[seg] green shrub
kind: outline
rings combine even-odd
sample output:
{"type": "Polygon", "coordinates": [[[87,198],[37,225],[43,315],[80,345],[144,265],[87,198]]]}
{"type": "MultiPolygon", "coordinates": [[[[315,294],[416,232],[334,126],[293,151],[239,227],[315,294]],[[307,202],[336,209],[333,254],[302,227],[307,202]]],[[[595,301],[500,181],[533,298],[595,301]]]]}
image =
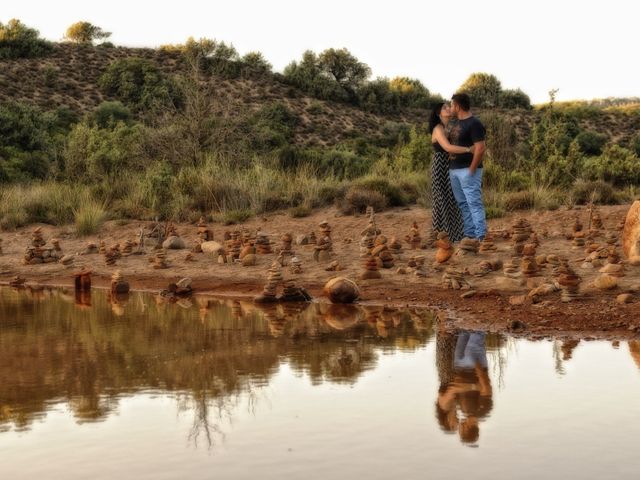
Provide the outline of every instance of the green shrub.
{"type": "Polygon", "coordinates": [[[585,178],[593,180],[597,179],[612,183],[617,186],[640,183],[640,159],[631,151],[618,145],[612,144],[607,147],[599,157],[591,157],[585,160],[583,170],[585,178]]]}
{"type": "Polygon", "coordinates": [[[156,64],[147,59],[131,57],[113,61],[99,79],[98,84],[105,95],[116,98],[137,112],[146,111],[171,105],[179,105],[181,101],[181,96],[175,83],[164,75],[159,69],[156,64]]]}
{"type": "Polygon", "coordinates": [[[34,58],[48,54],[52,49],[52,44],[40,38],[38,31],[28,27],[16,19],[12,19],[5,25],[0,22],[0,59],[34,58]]]}
{"type": "Polygon", "coordinates": [[[308,217],[312,212],[311,208],[309,206],[302,204],[304,205],[299,205],[295,207],[291,207],[289,210],[289,215],[293,218],[301,218],[308,217]]]}
{"type": "Polygon", "coordinates": [[[108,101],[100,104],[96,108],[92,113],[91,116],[92,121],[100,128],[113,128],[119,121],[129,125],[132,121],[132,112],[120,102],[116,101],[114,102],[108,101]]]}
{"type": "Polygon", "coordinates": [[[489,219],[493,219],[500,218],[504,217],[506,213],[504,209],[500,207],[494,206],[487,206],[485,209],[486,218],[489,219]]]}
{"type": "Polygon", "coordinates": [[[251,218],[254,214],[251,210],[243,209],[241,210],[227,210],[216,215],[214,215],[214,220],[218,221],[226,225],[240,224],[251,218]]]}
{"type": "Polygon", "coordinates": [[[343,214],[364,213],[369,206],[373,207],[374,211],[381,211],[385,209],[387,205],[387,201],[386,197],[377,191],[365,188],[361,186],[352,186],[347,191],[344,198],[338,200],[338,207],[343,214]]]}
{"type": "Polygon", "coordinates": [[[76,234],[80,236],[94,235],[99,231],[106,217],[106,212],[103,206],[97,202],[88,200],[84,202],[76,209],[74,211],[76,234]]]}
{"type": "Polygon", "coordinates": [[[503,108],[512,109],[531,109],[531,104],[530,97],[520,89],[510,90],[512,89],[501,90],[498,100],[499,106],[503,108]]]}
{"type": "Polygon", "coordinates": [[[532,209],[534,205],[535,199],[531,191],[525,190],[526,191],[512,192],[505,194],[504,201],[504,206],[507,211],[525,210],[532,209]]]}
{"type": "Polygon", "coordinates": [[[589,155],[600,155],[602,152],[602,150],[607,141],[607,137],[606,135],[591,131],[583,131],[577,135],[576,139],[581,150],[584,154],[589,155]]]}
{"type": "Polygon", "coordinates": [[[391,207],[400,206],[404,206],[408,204],[408,200],[406,195],[398,186],[393,184],[387,178],[373,177],[366,177],[355,181],[355,185],[360,187],[365,190],[375,191],[381,194],[386,200],[387,205],[391,207]]]}
{"type": "Polygon", "coordinates": [[[640,157],[640,134],[636,134],[633,138],[631,142],[631,148],[633,152],[634,152],[636,156],[640,157]]]}
{"type": "Polygon", "coordinates": [[[601,180],[591,181],[578,180],[574,185],[571,191],[571,198],[576,204],[583,205],[593,201],[594,203],[601,204],[616,204],[618,200],[614,189],[612,185],[601,180]]]}

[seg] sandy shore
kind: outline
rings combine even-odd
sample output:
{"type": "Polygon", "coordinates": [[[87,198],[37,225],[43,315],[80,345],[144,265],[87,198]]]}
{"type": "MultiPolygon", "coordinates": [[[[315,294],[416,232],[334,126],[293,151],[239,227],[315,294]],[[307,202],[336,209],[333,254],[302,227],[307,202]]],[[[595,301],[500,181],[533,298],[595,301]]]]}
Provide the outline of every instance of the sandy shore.
{"type": "MultiPolygon", "coordinates": [[[[483,277],[466,276],[476,294],[468,298],[461,298],[462,291],[442,288],[442,273],[432,269],[436,249],[412,250],[404,240],[413,221],[417,221],[425,235],[430,222],[430,211],[417,207],[385,211],[376,215],[377,225],[388,238],[395,236],[403,241],[403,250],[396,258],[394,268],[381,270],[382,280],[357,280],[363,268],[359,252],[359,234],[368,222],[365,216],[342,216],[334,209],[321,210],[306,218],[295,220],[284,214],[273,214],[253,219],[240,226],[209,225],[215,239],[222,240],[225,231],[237,229],[261,230],[269,234],[276,247],[282,234],[309,234],[324,219],[331,224],[334,250],[331,260],[338,260],[344,269],[339,272],[325,271],[327,264],[313,261],[313,246],[294,245],[295,254],[302,260],[302,274],[292,274],[284,267],[285,277],[292,278],[316,297],[322,297],[322,288],[327,280],[338,275],[356,279],[362,294],[361,302],[401,306],[410,305],[435,307],[447,311],[448,325],[511,332],[527,335],[572,334],[614,337],[640,336],[639,293],[635,293],[631,304],[620,304],[615,300],[619,293],[640,291],[640,267],[625,265],[626,275],[618,279],[618,288],[605,291],[598,290],[591,284],[599,274],[597,269],[583,269],[584,249],[574,249],[566,237],[577,215],[587,226],[589,214],[585,208],[550,212],[522,212],[489,222],[490,231],[508,230],[517,219],[526,217],[541,241],[536,253],[564,255],[582,279],[583,299],[570,303],[561,303],[559,291],[548,295],[535,304],[523,298],[534,286],[553,278],[549,267],[542,269],[539,276],[529,279],[507,278],[500,269],[483,277]],[[405,266],[412,255],[425,255],[428,274],[426,278],[396,273],[397,267],[405,266]]],[[[145,246],[146,254],[123,257],[113,266],[106,266],[103,255],[81,255],[87,243],[105,241],[107,246],[136,239],[140,228],[148,226],[148,222],[132,221],[124,226],[108,221],[97,236],[78,238],[71,227],[41,226],[45,239],[58,238],[65,254],[77,254],[71,267],[58,264],[22,265],[22,257],[36,225],[1,234],[3,254],[0,258],[0,283],[7,284],[13,276],[20,275],[30,282],[46,285],[72,286],[72,274],[82,268],[92,269],[94,286],[108,286],[113,271],[120,270],[133,289],[157,291],[183,277],[191,277],[195,293],[220,294],[247,297],[259,294],[266,279],[266,272],[276,255],[258,255],[257,265],[246,267],[236,264],[219,265],[213,256],[201,253],[195,254],[193,262],[184,259],[196,242],[196,225],[178,223],[175,228],[186,244],[186,250],[167,250],[169,269],[152,269],[149,258],[154,253],[150,245],[145,246]]],[[[473,272],[482,260],[508,260],[511,256],[511,241],[495,236],[494,240],[498,250],[492,253],[454,257],[453,261],[473,272]]],[[[605,231],[619,233],[617,227],[626,214],[628,206],[614,206],[600,208],[605,231]]]]}

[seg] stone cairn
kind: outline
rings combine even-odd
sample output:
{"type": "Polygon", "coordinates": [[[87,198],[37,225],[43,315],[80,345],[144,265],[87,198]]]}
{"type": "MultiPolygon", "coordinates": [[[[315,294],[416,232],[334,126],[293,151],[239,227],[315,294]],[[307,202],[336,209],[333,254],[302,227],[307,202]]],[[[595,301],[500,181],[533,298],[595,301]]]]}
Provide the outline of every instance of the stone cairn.
{"type": "Polygon", "coordinates": [[[617,245],[619,239],[618,235],[613,232],[608,232],[605,236],[605,240],[608,245],[613,246],[617,245]]]}
{"type": "Polygon", "coordinates": [[[580,290],[581,279],[573,270],[570,266],[567,258],[560,259],[560,264],[558,268],[559,275],[557,281],[561,289],[561,301],[566,302],[570,302],[580,298],[579,290],[580,290]]]}
{"type": "Polygon", "coordinates": [[[315,231],[311,231],[310,235],[309,233],[308,240],[309,244],[314,245],[317,243],[317,237],[315,231]]]}
{"type": "Polygon", "coordinates": [[[51,239],[52,246],[47,247],[40,227],[38,227],[32,231],[31,243],[25,251],[22,263],[26,265],[32,265],[46,263],[54,263],[59,261],[63,256],[58,239],[51,239]]]}
{"type": "Polygon", "coordinates": [[[598,271],[601,273],[610,275],[616,277],[621,277],[625,276],[624,266],[621,262],[620,257],[615,246],[608,248],[607,263],[598,271]]]}
{"type": "Polygon", "coordinates": [[[424,245],[427,248],[435,248],[436,246],[436,242],[438,238],[438,232],[433,229],[429,229],[429,231],[426,237],[424,245]]]}
{"type": "Polygon", "coordinates": [[[111,266],[115,265],[117,259],[121,258],[122,254],[121,253],[119,244],[116,244],[105,250],[104,257],[106,266],[111,266]]]}
{"type": "Polygon", "coordinates": [[[209,241],[213,241],[214,239],[213,232],[209,228],[204,218],[205,217],[200,217],[200,218],[197,224],[197,233],[198,243],[209,241]]]}
{"type": "Polygon", "coordinates": [[[393,268],[394,264],[394,258],[387,244],[387,238],[383,235],[379,235],[376,239],[374,248],[370,251],[372,256],[377,259],[378,266],[384,268],[393,268]]]}
{"type": "Polygon", "coordinates": [[[405,238],[407,242],[411,247],[411,249],[419,249],[421,245],[421,238],[418,225],[415,220],[412,224],[409,234],[405,238]]]}
{"type": "Polygon", "coordinates": [[[104,255],[107,253],[107,249],[105,241],[101,240],[99,244],[99,248],[98,252],[100,255],[104,255]]]}
{"type": "Polygon", "coordinates": [[[455,255],[463,256],[468,255],[476,255],[478,252],[480,243],[478,239],[465,238],[460,241],[459,247],[455,255]]]}
{"type": "Polygon", "coordinates": [[[122,251],[122,254],[126,256],[130,255],[133,253],[133,249],[135,245],[135,243],[129,239],[127,239],[124,244],[122,251]]]}
{"type": "Polygon", "coordinates": [[[2,254],[3,253],[2,248],[2,243],[3,241],[1,237],[0,239],[0,254],[2,254]]]}
{"type": "Polygon", "coordinates": [[[583,226],[578,217],[576,217],[572,228],[573,232],[572,247],[574,249],[582,249],[585,245],[585,233],[583,230],[583,226]]]}
{"type": "Polygon", "coordinates": [[[229,234],[230,239],[226,240],[225,245],[228,256],[228,263],[231,263],[237,259],[239,259],[242,248],[242,241],[240,237],[240,232],[237,229],[229,234]]]}
{"type": "Polygon", "coordinates": [[[154,265],[152,265],[154,269],[164,269],[168,268],[167,258],[166,257],[166,252],[163,250],[161,250],[156,252],[156,253],[153,258],[152,256],[153,264],[154,265]]]}
{"type": "Polygon", "coordinates": [[[597,231],[602,230],[603,228],[603,223],[602,219],[598,210],[595,206],[591,206],[591,229],[597,231]]]}
{"type": "Polygon", "coordinates": [[[520,266],[523,276],[528,277],[538,276],[538,264],[536,258],[536,245],[532,243],[528,243],[523,246],[522,252],[522,258],[520,266]]]}
{"type": "Polygon", "coordinates": [[[272,248],[268,236],[265,232],[258,232],[255,242],[255,246],[257,254],[263,255],[272,253],[272,248]]]}
{"type": "Polygon", "coordinates": [[[292,245],[293,239],[292,234],[288,233],[283,234],[280,239],[281,243],[280,253],[284,256],[292,256],[294,253],[292,249],[292,245]]]}
{"type": "Polygon", "coordinates": [[[300,259],[296,256],[293,256],[291,260],[290,265],[290,269],[291,273],[297,274],[301,274],[302,272],[302,263],[300,259]]]}
{"type": "Polygon", "coordinates": [[[128,293],[130,288],[128,282],[124,278],[119,270],[116,270],[113,274],[111,278],[111,294],[124,294],[128,293]]]}
{"type": "Polygon", "coordinates": [[[316,241],[314,248],[313,259],[319,262],[329,261],[331,255],[332,249],[331,228],[327,221],[323,221],[319,224],[320,232],[320,237],[316,241]]]}
{"type": "Polygon", "coordinates": [[[366,228],[360,233],[361,237],[360,244],[360,249],[361,257],[365,257],[369,255],[375,246],[375,241],[377,236],[382,232],[376,227],[373,215],[371,215],[369,222],[366,228]]]}
{"type": "Polygon", "coordinates": [[[390,250],[394,253],[399,254],[402,250],[402,245],[400,241],[394,236],[395,237],[391,237],[391,238],[388,245],[390,250]]]}
{"type": "Polygon", "coordinates": [[[435,259],[436,263],[440,264],[444,263],[450,259],[453,253],[453,247],[449,239],[448,233],[444,232],[438,232],[438,239],[436,242],[437,251],[436,252],[435,259]]]}
{"type": "Polygon", "coordinates": [[[360,274],[360,279],[365,280],[372,279],[376,279],[383,278],[379,270],[378,263],[375,257],[369,254],[366,258],[363,264],[364,271],[360,274]]]}
{"type": "Polygon", "coordinates": [[[445,271],[442,278],[442,283],[444,288],[457,290],[464,289],[468,289],[471,287],[464,277],[465,274],[463,270],[457,267],[453,266],[449,266],[445,271]]]}
{"type": "Polygon", "coordinates": [[[491,236],[487,235],[480,243],[478,250],[481,253],[489,253],[496,252],[497,248],[491,236]]]}
{"type": "Polygon", "coordinates": [[[411,257],[408,263],[408,267],[404,273],[412,273],[416,276],[421,277],[427,277],[427,272],[425,264],[426,257],[423,255],[419,255],[411,257]]]}
{"type": "Polygon", "coordinates": [[[261,294],[255,298],[255,301],[261,303],[277,302],[277,290],[278,286],[283,280],[281,265],[274,261],[267,272],[267,281],[261,294]]]}
{"type": "Polygon", "coordinates": [[[506,277],[511,278],[521,278],[520,267],[520,262],[521,260],[519,256],[514,256],[508,261],[503,264],[503,272],[506,277]]]}
{"type": "Polygon", "coordinates": [[[511,234],[511,239],[514,256],[521,256],[525,245],[528,241],[532,233],[532,229],[530,224],[525,218],[521,218],[512,225],[511,234]]]}

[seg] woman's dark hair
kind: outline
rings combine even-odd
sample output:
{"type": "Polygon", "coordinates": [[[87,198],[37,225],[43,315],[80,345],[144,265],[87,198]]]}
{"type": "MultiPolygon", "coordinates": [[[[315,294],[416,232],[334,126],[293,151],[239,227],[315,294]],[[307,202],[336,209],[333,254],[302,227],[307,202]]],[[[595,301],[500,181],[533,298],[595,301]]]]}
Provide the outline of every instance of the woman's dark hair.
{"type": "Polygon", "coordinates": [[[444,105],[444,102],[439,102],[434,105],[429,118],[428,123],[429,133],[431,134],[437,125],[442,123],[439,116],[444,105]]]}

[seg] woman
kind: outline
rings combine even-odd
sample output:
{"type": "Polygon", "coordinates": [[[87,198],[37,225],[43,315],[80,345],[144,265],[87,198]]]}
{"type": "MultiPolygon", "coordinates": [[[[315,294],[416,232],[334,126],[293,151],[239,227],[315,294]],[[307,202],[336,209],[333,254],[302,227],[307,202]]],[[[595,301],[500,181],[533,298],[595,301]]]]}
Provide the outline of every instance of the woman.
{"type": "Polygon", "coordinates": [[[452,190],[449,174],[449,153],[466,153],[474,150],[472,148],[451,145],[448,140],[445,131],[451,117],[450,106],[446,103],[437,103],[432,110],[429,120],[429,128],[431,135],[434,152],[431,164],[432,184],[432,228],[434,232],[447,231],[450,241],[457,242],[463,238],[463,220],[452,190]]]}

